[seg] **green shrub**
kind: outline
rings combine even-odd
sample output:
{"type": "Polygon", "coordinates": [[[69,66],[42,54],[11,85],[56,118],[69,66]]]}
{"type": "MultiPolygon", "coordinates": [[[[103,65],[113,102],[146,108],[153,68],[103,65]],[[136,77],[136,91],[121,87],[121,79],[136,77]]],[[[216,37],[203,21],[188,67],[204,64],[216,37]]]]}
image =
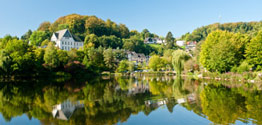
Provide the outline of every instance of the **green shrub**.
{"type": "Polygon", "coordinates": [[[250,65],[245,61],[244,60],[238,68],[237,67],[237,72],[240,73],[251,71],[249,70],[253,67],[250,65]]]}

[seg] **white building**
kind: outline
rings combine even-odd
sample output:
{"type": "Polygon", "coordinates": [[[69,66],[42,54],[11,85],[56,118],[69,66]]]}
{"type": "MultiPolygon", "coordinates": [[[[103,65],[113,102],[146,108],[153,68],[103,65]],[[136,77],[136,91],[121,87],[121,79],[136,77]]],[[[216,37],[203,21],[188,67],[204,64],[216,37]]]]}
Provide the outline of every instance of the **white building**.
{"type": "Polygon", "coordinates": [[[161,38],[156,38],[156,43],[161,44],[165,43],[165,40],[159,39],[161,38]]]}
{"type": "Polygon", "coordinates": [[[53,34],[51,38],[51,41],[54,41],[56,44],[56,46],[63,50],[69,50],[73,48],[74,48],[78,49],[84,45],[84,42],[83,42],[78,38],[70,33],[68,29],[63,29],[65,30],[61,30],[54,33],[53,34]]]}
{"type": "Polygon", "coordinates": [[[184,46],[185,42],[186,41],[176,41],[176,44],[179,46],[184,46]]]}
{"type": "Polygon", "coordinates": [[[149,44],[157,44],[155,43],[160,44],[165,43],[165,40],[163,40],[159,38],[151,38],[149,37],[145,39],[144,42],[144,43],[149,44]]]}
{"type": "Polygon", "coordinates": [[[69,119],[72,115],[74,111],[78,108],[83,108],[84,106],[84,104],[80,101],[72,102],[68,100],[64,101],[63,103],[53,106],[52,114],[54,118],[57,118],[63,120],[69,120],[69,119]]]}

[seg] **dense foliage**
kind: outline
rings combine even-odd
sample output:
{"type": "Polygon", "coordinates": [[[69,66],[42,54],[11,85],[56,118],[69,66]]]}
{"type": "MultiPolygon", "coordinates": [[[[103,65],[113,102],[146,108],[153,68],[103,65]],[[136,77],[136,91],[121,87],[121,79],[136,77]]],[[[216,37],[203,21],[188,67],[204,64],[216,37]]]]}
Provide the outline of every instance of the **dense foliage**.
{"type": "Polygon", "coordinates": [[[149,60],[148,67],[149,65],[149,69],[150,68],[154,71],[158,71],[165,66],[165,60],[160,57],[157,55],[153,55],[149,60]]]}
{"type": "Polygon", "coordinates": [[[262,31],[260,31],[250,42],[247,46],[245,53],[246,53],[245,56],[248,63],[253,65],[258,68],[256,69],[258,70],[262,70],[262,31]]]}
{"type": "Polygon", "coordinates": [[[90,73],[98,73],[104,70],[114,71],[117,67],[118,62],[122,60],[126,59],[126,54],[124,50],[118,49],[110,49],[112,48],[105,49],[101,47],[95,49],[93,44],[86,44],[83,49],[75,50],[77,49],[72,49],[69,51],[62,50],[55,47],[54,43],[48,41],[47,44],[48,44],[46,48],[37,47],[30,45],[25,41],[17,39],[16,37],[7,36],[0,39],[0,76],[5,77],[19,76],[20,77],[32,77],[47,75],[58,72],[64,72],[68,73],[72,75],[76,75],[79,73],[84,73],[87,75],[90,73]]]}
{"type": "MultiPolygon", "coordinates": [[[[72,34],[86,43],[93,43],[96,49],[101,46],[104,48],[110,48],[117,49],[115,48],[123,49],[121,48],[128,50],[146,54],[147,55],[151,53],[151,52],[158,53],[158,50],[153,49],[152,47],[144,43],[144,39],[149,37],[156,38],[160,37],[157,34],[150,33],[148,29],[144,29],[141,33],[135,30],[130,31],[124,24],[117,24],[109,19],[105,21],[95,16],[84,16],[76,14],[72,14],[70,15],[64,16],[57,19],[54,23],[46,22],[41,23],[37,31],[32,32],[31,29],[20,38],[30,42],[33,45],[38,46],[42,45],[43,46],[48,44],[42,44],[43,41],[47,39],[49,40],[53,32],[64,29],[68,29],[72,34]]],[[[174,43],[172,33],[171,35],[171,42],[167,46],[173,47],[174,43]]]]}
{"type": "Polygon", "coordinates": [[[192,33],[187,33],[180,38],[183,39],[187,41],[200,41],[205,40],[208,35],[209,34],[213,31],[219,30],[232,32],[236,33],[247,34],[252,37],[256,35],[258,31],[262,30],[262,23],[261,21],[259,22],[245,22],[231,23],[227,23],[223,24],[217,23],[205,26],[203,26],[194,30],[192,33]]]}
{"type": "Polygon", "coordinates": [[[207,70],[215,72],[216,71],[221,72],[225,72],[230,71],[233,66],[237,64],[237,67],[244,58],[244,53],[246,44],[249,42],[249,37],[245,35],[243,35],[239,33],[235,34],[227,31],[215,31],[211,33],[210,33],[201,47],[200,58],[200,62],[207,70]]]}
{"type": "Polygon", "coordinates": [[[178,75],[180,75],[184,69],[184,63],[191,58],[190,57],[185,51],[181,50],[177,50],[173,52],[172,57],[172,63],[175,70],[178,75]]]}
{"type": "MultiPolygon", "coordinates": [[[[126,60],[125,51],[132,51],[151,56],[150,60],[135,66],[138,69],[147,69],[144,65],[148,65],[150,69],[157,71],[162,70],[177,70],[180,75],[185,64],[186,66],[185,71],[199,70],[199,63],[209,71],[216,72],[226,72],[230,71],[242,73],[248,71],[252,68],[260,71],[262,64],[260,58],[260,52],[261,32],[258,33],[262,26],[261,22],[214,24],[199,28],[190,33],[183,35],[181,39],[188,41],[200,41],[193,52],[185,47],[177,47],[176,40],[171,32],[168,32],[165,38],[159,36],[145,29],[140,32],[133,30],[130,31],[124,24],[117,24],[109,19],[105,21],[95,16],[86,16],[75,14],[65,16],[61,17],[52,23],[46,22],[41,23],[36,31],[28,30],[20,39],[16,37],[6,36],[5,38],[1,38],[0,43],[1,50],[0,53],[0,71],[8,76],[18,74],[25,71],[31,74],[41,74],[35,72],[44,71],[68,71],[67,68],[71,70],[78,68],[85,67],[85,70],[96,72],[105,71],[117,71],[117,67],[121,60],[126,60]],[[67,29],[72,33],[74,38],[80,38],[84,43],[84,47],[78,50],[74,49],[67,52],[59,49],[53,45],[51,46],[50,38],[52,33],[63,29],[67,29]],[[166,42],[163,44],[144,44],[146,38],[159,38],[166,42]],[[173,51],[178,49],[182,53],[189,55],[193,58],[188,61],[178,55],[172,55],[173,51]],[[28,68],[30,67],[37,67],[35,68],[28,68]],[[36,71],[30,71],[34,69],[36,71]]],[[[121,62],[122,66],[126,67],[127,62],[121,62]]],[[[120,73],[128,68],[121,68],[120,73]]]]}

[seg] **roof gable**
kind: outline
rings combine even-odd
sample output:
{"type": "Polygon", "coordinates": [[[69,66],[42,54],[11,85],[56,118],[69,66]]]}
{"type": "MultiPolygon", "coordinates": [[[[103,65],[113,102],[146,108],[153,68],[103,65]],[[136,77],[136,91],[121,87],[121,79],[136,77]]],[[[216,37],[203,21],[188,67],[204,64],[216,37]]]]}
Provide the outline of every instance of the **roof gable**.
{"type": "Polygon", "coordinates": [[[72,37],[72,35],[68,32],[70,31],[66,30],[63,36],[64,37],[72,37]]]}
{"type": "Polygon", "coordinates": [[[64,37],[72,37],[72,36],[68,29],[62,29],[64,30],[60,30],[54,33],[58,40],[60,40],[64,37]]]}
{"type": "Polygon", "coordinates": [[[82,40],[78,37],[74,35],[72,35],[68,29],[62,29],[64,30],[60,30],[54,33],[53,36],[55,36],[57,40],[60,40],[64,37],[68,38],[72,38],[73,40],[77,42],[81,42],[82,40]]]}

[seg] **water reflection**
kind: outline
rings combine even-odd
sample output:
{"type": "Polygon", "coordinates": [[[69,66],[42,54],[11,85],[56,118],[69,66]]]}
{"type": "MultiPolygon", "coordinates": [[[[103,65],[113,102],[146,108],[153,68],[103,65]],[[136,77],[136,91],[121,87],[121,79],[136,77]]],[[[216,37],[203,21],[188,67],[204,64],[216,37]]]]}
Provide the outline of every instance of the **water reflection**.
{"type": "MultiPolygon", "coordinates": [[[[143,112],[147,117],[156,110],[162,110],[159,107],[167,108],[170,113],[174,112],[174,108],[176,105],[184,107],[187,110],[192,111],[199,116],[207,119],[217,124],[224,124],[235,123],[239,121],[246,123],[262,124],[262,118],[260,115],[262,112],[262,91],[252,89],[240,88],[236,88],[219,84],[203,84],[204,82],[197,80],[169,77],[148,77],[143,76],[128,78],[118,77],[103,79],[94,79],[90,81],[69,81],[65,83],[54,81],[40,80],[31,82],[3,83],[0,84],[0,111],[6,123],[24,114],[30,119],[35,117],[43,124],[105,124],[128,123],[131,116],[143,112]]],[[[191,120],[189,119],[180,119],[183,120],[191,120]]]]}
{"type": "Polygon", "coordinates": [[[54,118],[60,119],[63,120],[68,120],[72,115],[76,109],[83,108],[84,106],[84,105],[83,101],[79,101],[73,102],[69,100],[67,100],[65,101],[60,104],[53,106],[52,114],[54,118]]]}

